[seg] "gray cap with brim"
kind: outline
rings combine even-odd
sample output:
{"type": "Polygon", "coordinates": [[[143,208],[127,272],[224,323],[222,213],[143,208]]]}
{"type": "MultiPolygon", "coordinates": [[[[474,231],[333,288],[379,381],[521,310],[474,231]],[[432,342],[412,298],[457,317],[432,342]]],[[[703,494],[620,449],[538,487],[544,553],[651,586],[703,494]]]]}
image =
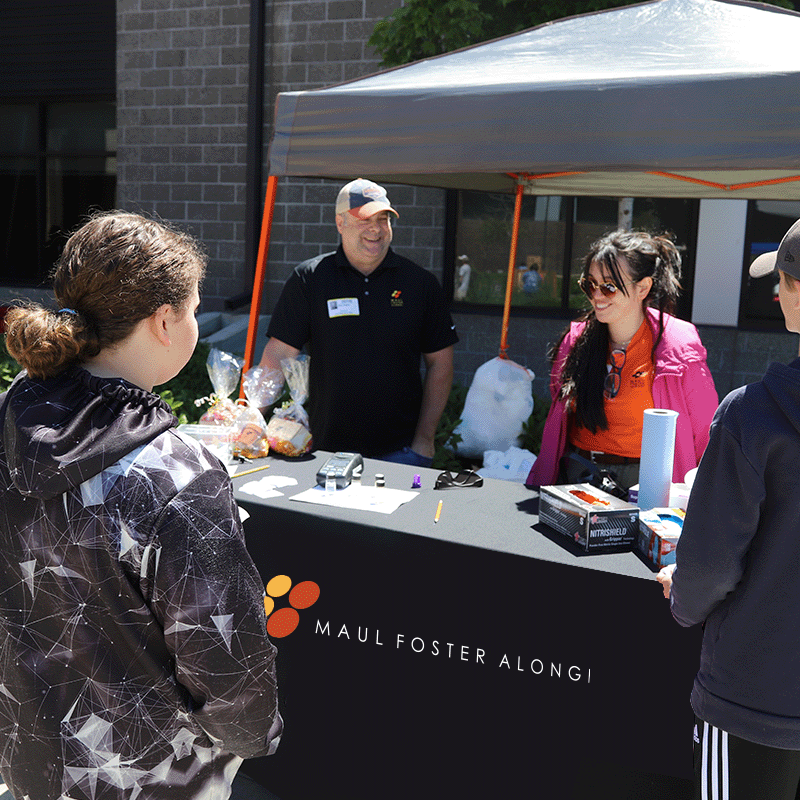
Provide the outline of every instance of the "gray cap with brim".
{"type": "Polygon", "coordinates": [[[779,269],[800,280],[800,219],[794,223],[781,240],[778,250],[765,253],[757,257],[749,267],[749,275],[753,278],[765,276],[779,269]]]}

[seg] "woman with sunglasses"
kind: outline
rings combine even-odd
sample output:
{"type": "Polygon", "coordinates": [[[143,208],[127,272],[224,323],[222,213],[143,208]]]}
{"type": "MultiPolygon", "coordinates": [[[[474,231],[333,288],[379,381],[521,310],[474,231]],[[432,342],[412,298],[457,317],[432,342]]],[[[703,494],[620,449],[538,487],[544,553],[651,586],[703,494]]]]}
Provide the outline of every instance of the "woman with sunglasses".
{"type": "Polygon", "coordinates": [[[525,483],[535,486],[577,481],[589,468],[615,472],[617,483],[626,489],[638,482],[644,410],[651,407],[678,411],[673,477],[679,483],[690,469],[696,467],[708,441],[709,426],[719,401],[706,359],[706,353],[695,326],[672,315],[680,287],[680,253],[670,239],[638,231],[617,231],[607,234],[593,244],[585,257],[579,283],[592,306],[571,324],[552,353],[551,392],[553,401],[545,424],[541,451],[525,483]]]}

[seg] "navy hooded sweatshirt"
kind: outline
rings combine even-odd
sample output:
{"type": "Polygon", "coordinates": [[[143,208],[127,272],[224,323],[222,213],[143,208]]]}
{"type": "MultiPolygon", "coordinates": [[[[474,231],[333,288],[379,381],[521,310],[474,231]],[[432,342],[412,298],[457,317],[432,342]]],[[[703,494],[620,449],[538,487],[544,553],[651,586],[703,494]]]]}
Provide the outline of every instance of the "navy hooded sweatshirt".
{"type": "Polygon", "coordinates": [[[703,720],[746,740],[776,748],[800,750],[800,358],[788,365],[772,364],[762,381],[733,391],[721,404],[712,423],[709,442],[693,485],[682,534],[679,540],[671,596],[672,613],[682,626],[704,623],[702,654],[690,701],[696,714],[703,720]]]}

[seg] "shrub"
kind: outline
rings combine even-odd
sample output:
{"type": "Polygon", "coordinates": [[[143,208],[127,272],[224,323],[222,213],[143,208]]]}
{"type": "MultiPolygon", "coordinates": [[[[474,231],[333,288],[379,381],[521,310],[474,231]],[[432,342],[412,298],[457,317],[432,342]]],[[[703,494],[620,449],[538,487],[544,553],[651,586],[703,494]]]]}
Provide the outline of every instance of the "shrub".
{"type": "Polygon", "coordinates": [[[443,470],[460,470],[464,464],[455,454],[458,444],[462,438],[460,434],[453,432],[460,422],[468,389],[455,382],[452,387],[434,437],[435,450],[432,467],[443,470]]]}

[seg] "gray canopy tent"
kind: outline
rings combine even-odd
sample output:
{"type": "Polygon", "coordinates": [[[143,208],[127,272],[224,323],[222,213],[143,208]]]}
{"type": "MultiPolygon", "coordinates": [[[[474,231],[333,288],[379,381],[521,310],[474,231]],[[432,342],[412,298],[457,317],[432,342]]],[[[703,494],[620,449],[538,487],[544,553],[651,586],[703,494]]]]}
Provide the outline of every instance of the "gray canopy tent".
{"type": "MultiPolygon", "coordinates": [[[[248,349],[255,338],[277,176],[360,177],[403,184],[517,193],[517,211],[523,194],[800,199],[800,14],[759,3],[730,0],[656,0],[646,3],[564,19],[455,52],[322,89],[279,94],[269,158],[269,181],[255,280],[248,349]]],[[[508,297],[503,325],[503,342],[508,320],[508,297]]],[[[516,242],[512,240],[510,266],[514,264],[516,242]]]]}

